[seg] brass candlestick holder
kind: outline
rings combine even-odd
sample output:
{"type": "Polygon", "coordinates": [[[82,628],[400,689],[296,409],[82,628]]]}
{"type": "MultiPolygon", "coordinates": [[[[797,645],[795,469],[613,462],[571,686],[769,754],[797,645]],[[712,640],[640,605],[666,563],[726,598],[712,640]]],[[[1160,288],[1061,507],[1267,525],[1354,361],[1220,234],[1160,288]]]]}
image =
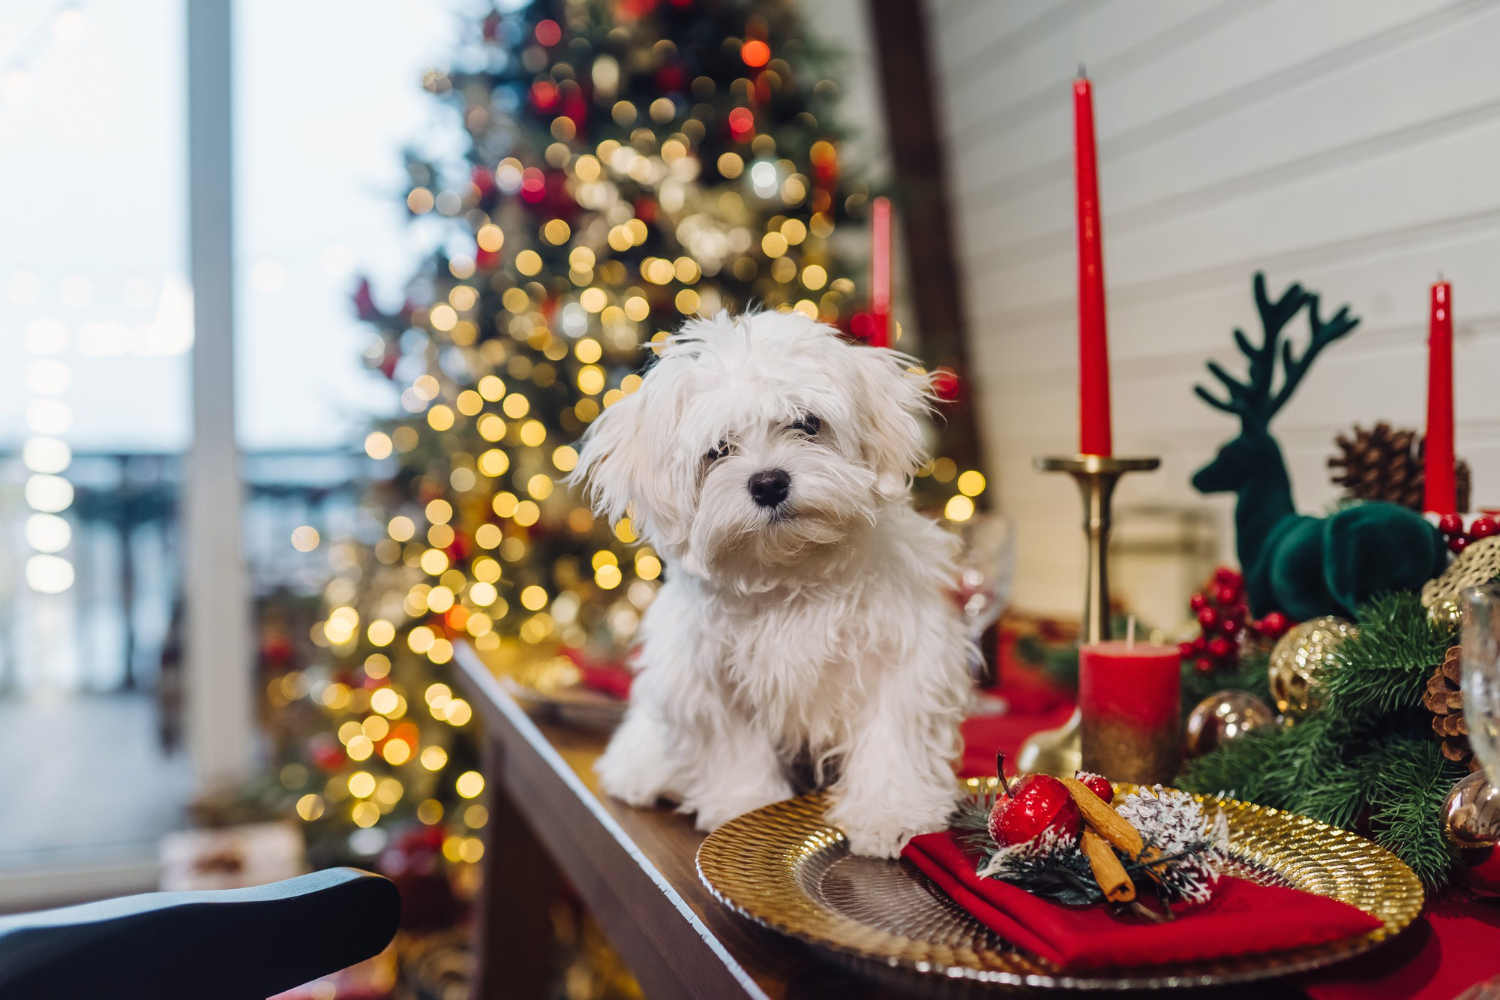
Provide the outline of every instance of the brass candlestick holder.
{"type": "MultiPolygon", "coordinates": [[[[1097,643],[1111,638],[1108,554],[1112,495],[1120,477],[1129,472],[1156,470],[1161,463],[1157,457],[1122,458],[1094,455],[1078,455],[1069,457],[1045,457],[1034,460],[1036,468],[1044,472],[1064,472],[1072,475],[1079,488],[1083,507],[1083,524],[1087,545],[1086,587],[1080,639],[1082,643],[1097,643]]],[[[1080,732],[1081,712],[1077,709],[1060,728],[1036,733],[1024,743],[1017,757],[1017,771],[1071,776],[1081,765],[1080,732]]]]}

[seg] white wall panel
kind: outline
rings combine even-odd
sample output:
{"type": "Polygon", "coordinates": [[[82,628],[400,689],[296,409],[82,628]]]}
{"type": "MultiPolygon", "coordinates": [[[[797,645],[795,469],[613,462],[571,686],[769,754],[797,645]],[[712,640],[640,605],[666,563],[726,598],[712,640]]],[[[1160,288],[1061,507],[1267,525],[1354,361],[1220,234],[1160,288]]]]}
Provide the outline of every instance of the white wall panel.
{"type": "Polygon", "coordinates": [[[1118,497],[1124,517],[1149,506],[1207,510],[1224,525],[1223,557],[1232,558],[1229,499],[1197,497],[1186,480],[1237,427],[1191,394],[1207,357],[1243,369],[1229,335],[1235,325],[1258,337],[1249,276],[1262,267],[1276,290],[1295,279],[1323,293],[1326,313],[1346,300],[1365,320],[1359,331],[1324,354],[1276,423],[1301,509],[1316,513],[1336,497],[1325,467],[1335,433],[1381,419],[1420,427],[1424,408],[1427,287],[1440,270],[1455,286],[1459,450],[1475,468],[1476,501],[1500,507],[1500,71],[1500,0],[1102,0],[1019,3],[928,0],[956,204],[958,249],[972,331],[978,412],[999,504],[1020,523],[1018,598],[1027,609],[1075,614],[1081,585],[1082,548],[1071,482],[1031,471],[1033,455],[1070,452],[1076,439],[1076,318],[1070,81],[1079,62],[1087,63],[1096,87],[1117,452],[1162,454],[1161,472],[1126,478],[1118,497]]]}

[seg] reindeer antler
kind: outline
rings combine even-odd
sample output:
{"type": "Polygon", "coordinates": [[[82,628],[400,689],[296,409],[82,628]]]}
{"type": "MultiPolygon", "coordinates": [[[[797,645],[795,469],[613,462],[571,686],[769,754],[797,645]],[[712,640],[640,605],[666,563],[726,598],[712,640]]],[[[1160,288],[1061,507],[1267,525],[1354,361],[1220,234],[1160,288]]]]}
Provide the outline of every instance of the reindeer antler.
{"type": "Polygon", "coordinates": [[[1319,297],[1317,293],[1308,293],[1307,298],[1312,335],[1307,348],[1299,359],[1295,356],[1292,343],[1288,341],[1282,344],[1282,357],[1285,373],[1282,387],[1273,401],[1270,412],[1274,414],[1287,402],[1315,358],[1325,347],[1351,332],[1360,322],[1359,317],[1349,316],[1349,305],[1344,305],[1326,324],[1319,315],[1319,297]]]}
{"type": "Polygon", "coordinates": [[[1325,324],[1318,314],[1318,294],[1305,291],[1295,282],[1274,302],[1266,294],[1264,274],[1258,271],[1254,277],[1254,294],[1263,329],[1262,343],[1258,346],[1251,344],[1242,330],[1236,328],[1233,333],[1236,344],[1248,361],[1248,378],[1244,381],[1233,378],[1217,362],[1209,361],[1207,367],[1229,392],[1227,401],[1217,398],[1201,386],[1193,387],[1199,397],[1219,410],[1239,416],[1245,430],[1264,430],[1271,419],[1287,401],[1319,352],[1329,344],[1350,332],[1359,322],[1358,318],[1349,316],[1349,306],[1345,306],[1325,324]],[[1296,356],[1291,341],[1281,341],[1282,330],[1305,304],[1310,306],[1312,338],[1300,358],[1296,356]],[[1272,387],[1278,353],[1285,370],[1281,388],[1273,394],[1272,387]]]}

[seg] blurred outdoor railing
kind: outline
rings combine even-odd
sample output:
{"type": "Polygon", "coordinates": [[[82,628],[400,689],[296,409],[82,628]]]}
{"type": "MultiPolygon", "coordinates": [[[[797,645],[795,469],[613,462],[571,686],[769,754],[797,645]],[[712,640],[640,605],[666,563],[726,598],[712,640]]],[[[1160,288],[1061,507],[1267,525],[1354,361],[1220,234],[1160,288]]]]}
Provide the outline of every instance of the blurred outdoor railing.
{"type": "MultiPolygon", "coordinates": [[[[182,599],[180,500],[184,457],[175,453],[75,453],[65,475],[74,487],[74,502],[61,514],[72,527],[72,541],[63,553],[77,570],[73,585],[60,594],[37,593],[27,584],[25,568],[30,553],[25,524],[31,512],[23,492],[28,473],[17,452],[0,452],[0,625],[0,696],[44,690],[99,693],[157,689],[164,651],[174,642],[173,621],[182,599]]],[[[325,541],[352,532],[359,489],[368,459],[356,450],[288,451],[247,452],[242,461],[245,496],[243,549],[256,597],[282,590],[313,595],[327,579],[326,546],[304,553],[292,547],[290,536],[297,526],[311,525],[325,541]]]]}

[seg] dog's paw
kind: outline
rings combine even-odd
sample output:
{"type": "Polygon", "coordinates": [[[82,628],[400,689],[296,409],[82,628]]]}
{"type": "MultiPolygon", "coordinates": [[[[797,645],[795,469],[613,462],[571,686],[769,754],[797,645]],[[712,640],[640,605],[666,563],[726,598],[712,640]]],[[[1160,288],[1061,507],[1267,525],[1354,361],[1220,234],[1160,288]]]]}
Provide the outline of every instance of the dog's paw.
{"type": "Polygon", "coordinates": [[[695,813],[695,826],[700,831],[711,832],[734,818],[762,807],[792,797],[792,790],[788,784],[752,792],[724,795],[703,796],[685,801],[679,811],[695,813]]]}
{"type": "Polygon", "coordinates": [[[649,724],[643,721],[621,726],[594,767],[604,791],[611,796],[637,808],[653,807],[660,798],[676,798],[672,785],[673,771],[667,764],[665,755],[649,724]]]}
{"type": "Polygon", "coordinates": [[[877,858],[896,858],[913,836],[925,831],[911,828],[910,824],[896,823],[892,825],[843,826],[852,854],[877,858]]]}
{"type": "Polygon", "coordinates": [[[923,815],[910,812],[868,811],[841,804],[829,811],[829,820],[844,831],[852,854],[880,858],[896,858],[913,836],[944,829],[949,815],[946,810],[923,815]]]}

